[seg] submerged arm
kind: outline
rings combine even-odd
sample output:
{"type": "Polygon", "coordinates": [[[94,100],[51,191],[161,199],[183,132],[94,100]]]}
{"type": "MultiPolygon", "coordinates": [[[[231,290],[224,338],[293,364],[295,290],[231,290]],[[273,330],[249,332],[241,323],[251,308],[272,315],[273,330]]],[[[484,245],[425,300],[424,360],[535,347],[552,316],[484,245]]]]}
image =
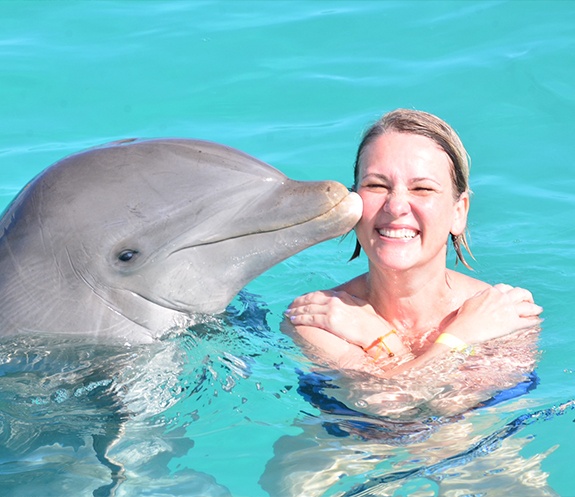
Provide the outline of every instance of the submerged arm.
{"type": "Polygon", "coordinates": [[[446,343],[436,341],[416,357],[401,341],[396,333],[390,333],[391,326],[377,314],[370,305],[343,292],[316,292],[296,299],[287,313],[289,320],[282,325],[282,329],[292,334],[310,358],[319,364],[347,371],[355,377],[354,371],[369,374],[372,380],[354,382],[353,395],[358,395],[379,413],[400,412],[407,413],[415,407],[425,405],[442,414],[454,414],[463,412],[500,391],[519,383],[534,367],[536,355],[536,344],[541,308],[534,304],[530,292],[501,284],[483,291],[466,301],[449,322],[445,323],[439,332],[448,334],[446,343]],[[376,338],[384,336],[385,347],[378,343],[376,338]]]}

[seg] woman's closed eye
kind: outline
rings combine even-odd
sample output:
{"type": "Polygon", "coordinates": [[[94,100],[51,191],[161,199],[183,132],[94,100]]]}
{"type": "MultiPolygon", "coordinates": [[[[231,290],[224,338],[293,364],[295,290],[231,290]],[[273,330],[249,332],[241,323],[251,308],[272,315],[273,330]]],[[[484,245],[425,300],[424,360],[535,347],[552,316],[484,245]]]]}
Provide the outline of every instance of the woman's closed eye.
{"type": "Polygon", "coordinates": [[[382,183],[373,182],[369,182],[361,185],[361,188],[373,190],[391,190],[391,188],[389,185],[382,183]]]}
{"type": "Polygon", "coordinates": [[[437,186],[429,184],[421,184],[417,185],[414,185],[409,189],[417,194],[425,194],[440,193],[440,188],[437,186]]]}

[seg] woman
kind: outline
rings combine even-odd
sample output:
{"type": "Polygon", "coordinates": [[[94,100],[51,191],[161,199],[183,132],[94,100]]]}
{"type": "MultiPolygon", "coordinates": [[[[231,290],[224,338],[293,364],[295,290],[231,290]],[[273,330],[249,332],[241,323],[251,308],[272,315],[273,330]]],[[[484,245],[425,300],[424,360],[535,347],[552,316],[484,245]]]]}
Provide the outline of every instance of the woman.
{"type": "MultiPolygon", "coordinates": [[[[386,115],[366,132],[358,150],[355,168],[355,189],[363,200],[363,215],[355,229],[358,241],[354,257],[363,248],[370,264],[367,272],[332,290],[309,293],[294,300],[287,312],[286,330],[299,339],[316,362],[344,372],[301,374],[298,391],[312,404],[328,414],[294,422],[302,434],[282,437],[275,445],[275,454],[260,482],[271,495],[323,495],[326,488],[334,489],[343,476],[369,472],[379,461],[393,461],[398,444],[413,453],[413,461],[424,461],[430,467],[468,450],[472,421],[461,420],[455,426],[445,420],[487,400],[497,392],[518,385],[506,393],[508,397],[530,387],[524,376],[534,368],[536,332],[541,311],[528,291],[506,285],[491,285],[446,268],[447,243],[451,237],[459,262],[467,265],[461,248],[467,248],[465,233],[469,201],[467,153],[454,131],[439,118],[423,112],[399,109],[386,115]]],[[[532,494],[545,478],[519,477],[514,473],[499,470],[506,467],[535,469],[520,458],[519,451],[506,441],[507,447],[487,458],[470,458],[465,467],[439,483],[442,490],[476,488],[475,474],[489,474],[516,495],[532,494]]],[[[378,485],[381,495],[390,495],[401,485],[392,478],[378,485]]]]}
{"type": "Polygon", "coordinates": [[[451,238],[459,261],[468,267],[461,248],[468,249],[465,235],[470,193],[468,184],[469,168],[467,154],[459,138],[450,126],[436,116],[420,111],[399,109],[385,115],[366,132],[357,152],[354,188],[363,200],[363,215],[355,229],[358,242],[354,257],[363,249],[369,261],[369,271],[329,291],[314,292],[295,299],[286,312],[297,335],[303,339],[315,356],[337,368],[366,370],[387,377],[418,369],[451,349],[471,353],[471,346],[517,332],[537,328],[542,308],[536,305],[529,291],[500,284],[494,286],[446,268],[447,242],[451,238]]]}

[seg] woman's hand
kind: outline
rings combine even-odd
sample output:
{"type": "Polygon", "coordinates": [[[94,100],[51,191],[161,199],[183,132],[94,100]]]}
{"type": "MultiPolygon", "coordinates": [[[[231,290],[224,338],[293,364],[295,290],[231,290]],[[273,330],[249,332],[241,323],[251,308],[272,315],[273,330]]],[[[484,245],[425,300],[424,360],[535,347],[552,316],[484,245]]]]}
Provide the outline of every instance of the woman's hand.
{"type": "Polygon", "coordinates": [[[316,291],[302,296],[295,299],[286,311],[286,315],[294,326],[311,326],[325,330],[353,344],[363,347],[369,346],[382,332],[391,327],[376,313],[372,306],[366,302],[343,291],[316,291]]]}
{"type": "Polygon", "coordinates": [[[360,347],[373,357],[379,358],[385,351],[389,356],[405,354],[409,351],[391,329],[391,325],[375,312],[374,308],[366,301],[353,296],[343,291],[317,291],[302,296],[295,299],[286,312],[286,315],[294,326],[303,326],[319,328],[328,332],[340,338],[353,345],[360,347]],[[372,346],[378,338],[387,335],[383,345],[372,346]]]}
{"type": "Polygon", "coordinates": [[[480,292],[463,303],[454,317],[442,331],[456,336],[468,344],[478,343],[497,338],[516,332],[536,328],[542,321],[539,316],[544,309],[534,303],[531,293],[525,289],[504,284],[498,284],[480,292]]]}

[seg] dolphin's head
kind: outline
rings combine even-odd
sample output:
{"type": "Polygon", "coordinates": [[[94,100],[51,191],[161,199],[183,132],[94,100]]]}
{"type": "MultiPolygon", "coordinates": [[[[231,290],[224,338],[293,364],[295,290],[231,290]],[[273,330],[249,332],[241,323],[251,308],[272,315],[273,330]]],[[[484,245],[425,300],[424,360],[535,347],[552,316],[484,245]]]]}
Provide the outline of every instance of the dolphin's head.
{"type": "MultiPolygon", "coordinates": [[[[68,157],[51,167],[34,180],[16,200],[2,222],[6,236],[15,231],[8,245],[28,260],[40,272],[43,263],[53,268],[44,275],[53,280],[54,293],[71,292],[63,301],[79,300],[77,306],[85,308],[83,320],[98,321],[98,326],[115,327],[100,311],[97,317],[89,317],[95,302],[117,319],[134,324],[153,337],[170,328],[184,325],[197,313],[221,312],[240,289],[252,279],[276,263],[314,244],[350,231],[361,215],[361,200],[340,184],[333,182],[299,182],[291,180],[274,168],[239,151],[209,142],[186,140],[119,141],[68,157]]],[[[74,323],[58,323],[65,330],[81,325],[82,318],[76,315],[74,323]]],[[[19,278],[26,277],[20,267],[19,278]]]]}

